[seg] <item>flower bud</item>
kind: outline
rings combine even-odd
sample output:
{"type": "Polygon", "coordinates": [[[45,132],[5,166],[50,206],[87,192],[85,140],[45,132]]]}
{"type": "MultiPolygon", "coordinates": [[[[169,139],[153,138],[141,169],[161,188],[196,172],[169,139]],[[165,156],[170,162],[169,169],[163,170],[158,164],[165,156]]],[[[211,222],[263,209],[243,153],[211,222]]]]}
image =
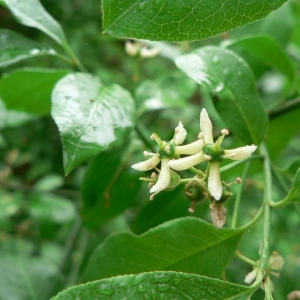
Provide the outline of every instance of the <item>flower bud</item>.
{"type": "Polygon", "coordinates": [[[204,199],[207,195],[205,184],[203,180],[197,177],[195,177],[192,179],[186,184],[184,189],[186,197],[191,201],[194,202],[199,202],[204,199]]]}
{"type": "Polygon", "coordinates": [[[234,194],[230,191],[230,190],[228,186],[227,187],[226,183],[222,182],[222,195],[220,199],[219,201],[218,199],[218,203],[225,203],[223,202],[227,201],[228,198],[234,194]]]}
{"type": "Polygon", "coordinates": [[[166,190],[169,191],[173,190],[180,184],[181,180],[181,178],[175,171],[171,170],[170,169],[170,173],[171,177],[169,185],[166,190]]]}

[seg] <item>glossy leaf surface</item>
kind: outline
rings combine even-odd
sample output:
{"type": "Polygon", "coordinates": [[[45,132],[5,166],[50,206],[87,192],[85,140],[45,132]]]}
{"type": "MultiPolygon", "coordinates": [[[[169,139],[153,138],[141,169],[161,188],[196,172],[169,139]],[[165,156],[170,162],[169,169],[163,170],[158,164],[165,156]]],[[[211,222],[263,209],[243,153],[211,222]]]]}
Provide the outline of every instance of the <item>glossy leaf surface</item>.
{"type": "Polygon", "coordinates": [[[265,136],[267,128],[267,116],[263,108],[259,97],[256,90],[254,78],[252,73],[249,67],[244,60],[231,51],[226,49],[210,46],[206,46],[190,54],[181,56],[176,59],[176,65],[189,76],[209,91],[212,96],[215,108],[226,123],[230,131],[247,144],[259,144],[265,136]]]}
{"type": "Polygon", "coordinates": [[[286,53],[276,41],[270,37],[266,36],[261,36],[257,35],[255,36],[250,36],[228,42],[230,43],[226,45],[226,47],[234,50],[237,47],[241,47],[252,55],[259,59],[268,66],[277,70],[285,75],[292,84],[295,79],[296,74],[296,70],[295,66],[290,58],[286,53]]]}
{"type": "Polygon", "coordinates": [[[141,183],[138,179],[140,175],[139,173],[128,167],[127,163],[123,161],[124,146],[123,148],[102,152],[93,160],[88,169],[84,178],[82,189],[83,205],[81,213],[86,226],[91,227],[97,227],[113,217],[119,214],[134,203],[141,183]]]}
{"type": "Polygon", "coordinates": [[[63,31],[59,23],[49,14],[38,0],[28,0],[24,1],[14,0],[4,0],[7,6],[17,20],[22,24],[26,26],[33,27],[42,31],[53,39],[60,44],[64,44],[66,39],[63,31]]]}
{"type": "Polygon", "coordinates": [[[43,46],[34,41],[20,35],[10,30],[6,29],[0,29],[0,68],[5,67],[23,60],[26,59],[35,57],[39,56],[50,55],[56,54],[53,51],[45,49],[43,46]]]}
{"type": "Polygon", "coordinates": [[[285,0],[274,0],[270,1],[260,0],[251,1],[243,0],[224,0],[220,2],[208,0],[184,0],[180,1],[144,0],[104,0],[102,5],[104,17],[103,24],[104,31],[116,37],[144,39],[160,41],[176,42],[201,40],[257,20],[262,18],[272,11],[276,9],[286,2],[285,0]]]}
{"type": "Polygon", "coordinates": [[[90,260],[84,275],[84,281],[88,281],[113,276],[131,273],[137,273],[156,270],[170,270],[195,273],[212,277],[220,277],[222,272],[232,258],[243,232],[242,230],[223,229],[218,231],[214,226],[196,218],[187,217],[185,218],[172,220],[156,227],[139,236],[134,235],[129,232],[119,233],[111,236],[96,249],[90,260]]]}
{"type": "Polygon", "coordinates": [[[59,128],[63,145],[64,165],[65,172],[67,174],[79,165],[104,150],[122,143],[134,125],[135,119],[135,106],[132,98],[128,91],[115,84],[108,86],[104,86],[97,77],[86,74],[77,73],[69,75],[60,80],[55,87],[52,96],[52,115],[59,128]]]}
{"type": "Polygon", "coordinates": [[[92,282],[86,284],[71,288],[63,292],[52,298],[52,300],[95,299],[111,300],[128,299],[172,299],[181,300],[190,299],[223,300],[227,299],[236,300],[242,300],[247,299],[256,289],[256,287],[249,287],[238,285],[223,281],[193,274],[188,274],[177,272],[152,272],[133,275],[120,276],[92,282]]]}
{"type": "Polygon", "coordinates": [[[21,111],[39,115],[46,115],[51,113],[51,94],[55,85],[59,80],[71,71],[65,70],[37,69],[31,69],[20,69],[10,74],[7,74],[3,76],[0,82],[0,96],[5,103],[7,109],[9,109],[21,111]]]}

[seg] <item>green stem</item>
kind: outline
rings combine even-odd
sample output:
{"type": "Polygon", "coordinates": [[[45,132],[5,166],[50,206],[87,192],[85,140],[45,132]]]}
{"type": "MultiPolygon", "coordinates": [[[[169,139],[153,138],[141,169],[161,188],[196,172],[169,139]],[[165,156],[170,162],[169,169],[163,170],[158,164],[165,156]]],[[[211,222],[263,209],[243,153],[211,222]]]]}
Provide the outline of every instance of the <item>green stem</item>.
{"type": "Polygon", "coordinates": [[[74,64],[76,65],[79,70],[83,72],[87,72],[86,68],[82,65],[80,61],[67,42],[64,42],[62,45],[66,51],[70,56],[71,57],[74,64]]]}
{"type": "Polygon", "coordinates": [[[220,168],[220,172],[224,172],[231,169],[232,168],[236,166],[246,162],[249,161],[257,159],[261,159],[264,157],[260,155],[253,155],[243,160],[236,161],[220,168]]]}
{"type": "Polygon", "coordinates": [[[206,175],[201,171],[196,169],[197,168],[192,167],[188,169],[190,170],[190,171],[199,176],[202,178],[206,175]]]}
{"type": "Polygon", "coordinates": [[[263,205],[258,211],[254,218],[244,225],[239,228],[239,229],[244,230],[245,230],[251,227],[259,221],[263,214],[264,209],[263,205]]]}
{"type": "Polygon", "coordinates": [[[263,226],[263,231],[261,248],[260,255],[260,268],[262,271],[264,277],[268,275],[270,243],[271,224],[270,213],[270,209],[269,202],[272,197],[272,184],[271,167],[271,163],[269,158],[268,151],[264,142],[261,146],[261,151],[264,156],[264,163],[265,181],[264,204],[264,212],[263,217],[264,221],[263,226]]]}
{"type": "Polygon", "coordinates": [[[242,260],[249,264],[253,266],[256,266],[256,262],[250,259],[243,255],[238,251],[236,251],[235,255],[242,260]]]}
{"type": "Polygon", "coordinates": [[[281,116],[281,115],[286,113],[291,110],[295,109],[300,106],[300,97],[287,101],[284,102],[281,107],[275,109],[268,112],[269,118],[272,119],[281,116]]]}
{"type": "Polygon", "coordinates": [[[251,166],[251,162],[250,160],[246,163],[242,176],[242,182],[241,184],[235,200],[233,215],[232,219],[231,228],[236,228],[237,221],[240,204],[243,191],[245,179],[249,170],[250,164],[251,166]]]}

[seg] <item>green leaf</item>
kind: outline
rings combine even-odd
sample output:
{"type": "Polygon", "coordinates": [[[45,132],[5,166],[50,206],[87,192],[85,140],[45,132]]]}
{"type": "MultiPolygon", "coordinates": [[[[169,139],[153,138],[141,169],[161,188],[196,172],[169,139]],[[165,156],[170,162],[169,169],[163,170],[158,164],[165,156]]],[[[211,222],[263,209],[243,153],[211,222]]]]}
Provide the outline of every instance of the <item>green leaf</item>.
{"type": "Polygon", "coordinates": [[[247,287],[219,280],[193,274],[187,274],[179,272],[152,272],[133,275],[120,276],[92,282],[71,288],[58,294],[51,300],[95,299],[112,300],[129,299],[133,300],[144,299],[170,299],[183,300],[190,299],[223,300],[227,299],[236,300],[241,300],[248,299],[257,288],[256,286],[252,287],[247,287]]]}
{"type": "Polygon", "coordinates": [[[280,7],[287,0],[256,0],[252,1],[244,0],[236,0],[217,2],[218,1],[204,0],[200,1],[196,0],[169,1],[157,0],[126,0],[122,1],[116,0],[105,0],[102,2],[103,10],[103,27],[105,32],[117,37],[144,39],[160,41],[177,42],[200,40],[207,38],[257,20],[262,18],[272,11],[280,7]]]}
{"type": "Polygon", "coordinates": [[[58,126],[61,136],[63,146],[64,166],[66,175],[82,163],[104,150],[122,144],[125,138],[131,130],[135,122],[135,107],[134,102],[129,92],[118,85],[114,84],[109,86],[104,86],[98,78],[87,74],[78,73],[66,76],[57,83],[52,94],[52,115],[58,126]]]}
{"type": "Polygon", "coordinates": [[[0,29],[0,67],[5,67],[23,60],[26,59],[39,56],[51,55],[55,55],[54,51],[50,49],[46,49],[41,45],[8,29],[0,29]]]}
{"type": "Polygon", "coordinates": [[[60,44],[66,43],[65,35],[59,23],[45,10],[40,1],[36,0],[28,0],[24,1],[12,0],[4,0],[8,8],[12,13],[17,20],[22,24],[26,26],[32,27],[40,30],[49,36],[53,39],[60,44]]]}
{"type": "Polygon", "coordinates": [[[226,47],[234,50],[238,47],[241,47],[252,55],[259,59],[268,66],[281,72],[287,77],[291,84],[293,84],[295,79],[296,73],[296,69],[294,64],[290,58],[277,42],[273,38],[266,36],[258,35],[244,37],[236,40],[229,41],[229,44],[226,44],[226,47]]]}
{"type": "Polygon", "coordinates": [[[299,116],[300,112],[300,108],[295,107],[282,112],[279,112],[275,114],[271,114],[270,126],[269,127],[267,143],[270,155],[272,159],[277,158],[281,152],[285,149],[291,139],[299,132],[300,126],[300,120],[299,116]]]}
{"type": "Polygon", "coordinates": [[[199,274],[212,277],[220,277],[222,272],[233,257],[239,241],[243,233],[243,230],[235,229],[228,229],[216,230],[214,226],[196,218],[191,217],[187,217],[170,221],[156,227],[139,236],[137,236],[129,232],[118,233],[109,237],[105,242],[98,246],[91,258],[84,273],[84,281],[94,280],[118,275],[151,271],[156,270],[172,270],[199,274]]]}
{"type": "Polygon", "coordinates": [[[145,204],[141,209],[134,220],[131,224],[132,231],[136,234],[140,234],[162,223],[173,219],[182,217],[186,216],[190,216],[188,209],[191,205],[190,201],[187,200],[183,194],[182,190],[177,188],[177,189],[173,191],[163,192],[156,195],[154,201],[149,201],[149,194],[145,204]]]}
{"type": "Polygon", "coordinates": [[[25,68],[3,76],[0,82],[0,96],[5,103],[7,109],[17,110],[39,115],[46,115],[51,113],[51,93],[56,83],[62,78],[67,75],[70,71],[66,70],[36,69],[25,68]]]}
{"type": "Polygon", "coordinates": [[[200,84],[210,92],[213,98],[215,107],[221,117],[227,124],[232,132],[240,139],[248,144],[259,144],[265,136],[266,133],[268,120],[256,90],[254,78],[250,69],[243,59],[238,56],[232,51],[218,47],[208,46],[200,49],[190,54],[181,56],[176,59],[176,65],[190,77],[200,84]]]}
{"type": "Polygon", "coordinates": [[[191,80],[182,74],[178,74],[174,71],[172,74],[168,74],[162,78],[158,80],[154,81],[148,80],[142,81],[140,85],[136,88],[135,96],[139,110],[139,114],[153,110],[175,107],[180,108],[184,108],[186,104],[189,99],[193,94],[195,92],[196,86],[195,82],[191,80]]]}
{"type": "Polygon", "coordinates": [[[82,187],[82,196],[83,200],[82,215],[86,226],[91,227],[98,227],[113,217],[119,214],[128,207],[132,205],[136,199],[141,183],[138,179],[140,174],[134,170],[128,167],[127,163],[122,161],[126,147],[103,152],[96,157],[90,165],[85,175],[82,187]]]}

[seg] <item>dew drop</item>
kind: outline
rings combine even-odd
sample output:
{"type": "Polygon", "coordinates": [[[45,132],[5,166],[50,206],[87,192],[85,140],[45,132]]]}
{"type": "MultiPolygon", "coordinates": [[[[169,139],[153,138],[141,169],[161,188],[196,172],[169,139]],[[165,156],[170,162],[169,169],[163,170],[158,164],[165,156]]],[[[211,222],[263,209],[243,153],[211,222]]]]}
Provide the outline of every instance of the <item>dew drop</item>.
{"type": "Polygon", "coordinates": [[[167,1],[165,0],[152,0],[153,6],[159,8],[167,1]]]}
{"type": "Polygon", "coordinates": [[[147,1],[144,1],[140,2],[138,6],[138,10],[142,12],[143,11],[147,9],[147,1]]]}
{"type": "Polygon", "coordinates": [[[137,289],[137,291],[141,293],[145,293],[147,290],[147,289],[146,285],[142,284],[140,284],[137,289]]]}
{"type": "Polygon", "coordinates": [[[106,295],[108,296],[112,295],[114,291],[113,290],[109,284],[105,283],[104,283],[100,285],[100,289],[99,290],[100,294],[106,295]]]}
{"type": "Polygon", "coordinates": [[[38,49],[32,49],[30,52],[31,55],[36,55],[40,53],[40,50],[38,49]]]}
{"type": "Polygon", "coordinates": [[[166,276],[165,277],[165,273],[158,273],[160,274],[155,274],[154,278],[154,282],[166,282],[170,280],[170,278],[166,276]]]}
{"type": "Polygon", "coordinates": [[[212,62],[215,64],[218,64],[220,62],[220,58],[216,55],[212,58],[212,62]]]}
{"type": "Polygon", "coordinates": [[[137,285],[144,281],[144,276],[143,274],[139,274],[135,276],[134,277],[131,282],[133,285],[137,285]]]}
{"type": "Polygon", "coordinates": [[[169,286],[165,284],[158,284],[157,287],[158,290],[162,292],[165,291],[167,291],[169,288],[169,286]]]}
{"type": "Polygon", "coordinates": [[[224,88],[224,85],[225,84],[222,83],[218,84],[214,90],[214,92],[219,93],[217,92],[221,92],[224,88]]]}

